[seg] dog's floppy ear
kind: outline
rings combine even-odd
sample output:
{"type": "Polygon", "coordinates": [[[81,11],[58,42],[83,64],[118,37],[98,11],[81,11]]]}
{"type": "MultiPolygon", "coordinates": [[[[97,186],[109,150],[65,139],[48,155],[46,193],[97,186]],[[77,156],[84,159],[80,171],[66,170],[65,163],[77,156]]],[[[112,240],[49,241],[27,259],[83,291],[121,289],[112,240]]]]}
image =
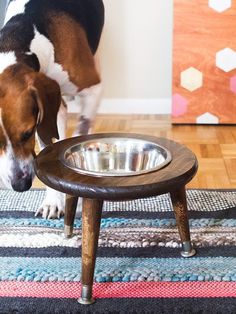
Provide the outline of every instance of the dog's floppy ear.
{"type": "Polygon", "coordinates": [[[59,139],[59,136],[57,126],[57,114],[60,106],[61,100],[61,95],[59,86],[56,81],[53,80],[41,73],[32,73],[26,75],[26,81],[28,85],[28,89],[29,91],[35,99],[38,105],[39,111],[38,121],[37,126],[37,132],[40,139],[45,145],[51,144],[53,138],[59,139]]]}

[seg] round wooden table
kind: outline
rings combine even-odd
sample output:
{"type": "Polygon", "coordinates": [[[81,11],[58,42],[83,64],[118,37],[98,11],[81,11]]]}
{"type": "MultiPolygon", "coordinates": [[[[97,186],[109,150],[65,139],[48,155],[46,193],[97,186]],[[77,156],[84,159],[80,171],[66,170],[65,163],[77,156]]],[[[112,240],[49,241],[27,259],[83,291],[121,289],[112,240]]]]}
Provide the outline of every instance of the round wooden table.
{"type": "Polygon", "coordinates": [[[82,271],[81,282],[82,286],[81,297],[78,301],[83,304],[90,304],[94,302],[92,295],[92,290],[95,264],[103,202],[105,200],[116,201],[137,199],[160,195],[166,193],[170,193],[171,198],[179,232],[182,243],[182,248],[181,255],[184,257],[191,257],[196,253],[191,244],[189,226],[187,214],[187,206],[185,186],[195,175],[198,167],[198,163],[195,154],[184,146],[171,140],[150,136],[135,134],[119,133],[107,134],[102,134],[86,135],[67,139],[48,146],[42,151],[38,155],[35,160],[35,169],[37,177],[48,186],[66,194],[65,219],[65,227],[64,231],[66,236],[69,237],[73,234],[73,226],[78,198],[83,197],[82,214],[82,271]],[[103,137],[130,137],[150,141],[158,144],[169,150],[172,156],[171,162],[166,166],[159,170],[135,176],[113,177],[100,177],[87,175],[78,173],[67,167],[62,163],[60,158],[61,152],[70,147],[84,141],[103,137]]]}

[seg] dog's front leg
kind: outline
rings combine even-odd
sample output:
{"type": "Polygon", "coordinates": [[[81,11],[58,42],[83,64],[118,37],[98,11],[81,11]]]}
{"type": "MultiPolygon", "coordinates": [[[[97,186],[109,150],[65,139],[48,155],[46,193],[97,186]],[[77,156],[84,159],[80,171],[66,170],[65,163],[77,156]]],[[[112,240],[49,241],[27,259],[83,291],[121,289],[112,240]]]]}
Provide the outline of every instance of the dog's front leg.
{"type": "Polygon", "coordinates": [[[64,194],[53,189],[48,187],[46,187],[46,196],[41,205],[37,210],[35,214],[35,216],[42,215],[42,217],[46,219],[50,219],[59,218],[64,215],[65,201],[65,196],[64,194]]]}
{"type": "MultiPolygon", "coordinates": [[[[74,131],[72,136],[84,135],[88,134],[91,130],[97,111],[101,101],[102,93],[102,83],[100,83],[85,89],[81,92],[78,95],[80,99],[81,109],[81,113],[74,131]]],[[[82,210],[82,198],[78,198],[77,210],[80,211],[82,210]]]]}
{"type": "MultiPolygon", "coordinates": [[[[59,218],[64,215],[65,201],[65,194],[64,194],[53,189],[48,187],[46,187],[46,196],[41,205],[36,212],[35,216],[40,215],[44,218],[52,219],[55,218],[59,218]]],[[[67,114],[67,107],[64,101],[62,101],[58,114],[57,119],[58,131],[60,139],[60,140],[65,138],[66,136],[67,114]]],[[[38,141],[40,149],[42,149],[45,147],[38,137],[38,141]]]]}
{"type": "Polygon", "coordinates": [[[73,136],[88,134],[91,130],[101,99],[102,91],[102,85],[103,84],[99,83],[83,90],[78,95],[80,99],[81,107],[81,114],[76,127],[73,133],[73,136]]]}

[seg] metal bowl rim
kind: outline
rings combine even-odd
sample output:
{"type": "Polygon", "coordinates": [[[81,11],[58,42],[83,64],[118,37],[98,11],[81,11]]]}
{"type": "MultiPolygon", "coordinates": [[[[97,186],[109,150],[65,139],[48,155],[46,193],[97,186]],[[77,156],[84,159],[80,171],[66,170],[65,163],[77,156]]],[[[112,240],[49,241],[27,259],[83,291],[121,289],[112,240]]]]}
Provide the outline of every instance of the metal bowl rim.
{"type": "Polygon", "coordinates": [[[171,162],[172,158],[172,156],[169,150],[161,145],[153,141],[142,139],[143,138],[127,137],[118,136],[116,137],[100,137],[79,142],[69,147],[68,146],[63,149],[59,155],[59,159],[65,167],[69,168],[77,173],[94,177],[118,177],[135,176],[149,173],[154,172],[163,168],[171,162]],[[110,172],[110,173],[94,171],[86,170],[80,168],[76,168],[72,166],[68,165],[65,158],[64,157],[66,152],[70,150],[70,151],[76,146],[92,142],[98,142],[102,140],[104,141],[107,140],[116,140],[114,139],[127,140],[134,140],[143,142],[147,144],[152,144],[157,147],[165,151],[166,155],[165,161],[153,168],[147,170],[143,170],[135,172],[125,173],[126,172],[114,173],[110,172]]]}

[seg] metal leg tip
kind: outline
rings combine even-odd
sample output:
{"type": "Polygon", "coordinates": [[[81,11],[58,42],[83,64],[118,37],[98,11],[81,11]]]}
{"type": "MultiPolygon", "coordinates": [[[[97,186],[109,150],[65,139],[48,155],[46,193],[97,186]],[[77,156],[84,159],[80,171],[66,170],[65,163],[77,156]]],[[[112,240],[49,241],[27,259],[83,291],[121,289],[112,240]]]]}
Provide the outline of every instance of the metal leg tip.
{"type": "Polygon", "coordinates": [[[186,258],[194,256],[196,254],[196,250],[194,249],[189,250],[191,251],[181,251],[181,256],[186,258]]]}
{"type": "Polygon", "coordinates": [[[79,303],[83,305],[90,305],[94,303],[95,301],[95,300],[92,296],[92,286],[88,285],[82,285],[81,296],[78,300],[79,303]]]}
{"type": "Polygon", "coordinates": [[[186,258],[194,256],[196,254],[196,250],[192,248],[191,242],[190,241],[186,241],[182,243],[182,247],[181,256],[186,258]]]}
{"type": "Polygon", "coordinates": [[[64,238],[67,239],[71,239],[74,235],[73,234],[69,234],[68,236],[68,234],[64,234],[64,238]]]}
{"type": "Polygon", "coordinates": [[[68,239],[73,237],[73,226],[69,226],[65,225],[64,228],[64,236],[67,240],[68,239]]]}
{"type": "Polygon", "coordinates": [[[78,299],[78,303],[82,304],[83,305],[90,305],[94,303],[95,303],[95,299],[94,298],[86,299],[81,297],[81,298],[78,299]]]}

